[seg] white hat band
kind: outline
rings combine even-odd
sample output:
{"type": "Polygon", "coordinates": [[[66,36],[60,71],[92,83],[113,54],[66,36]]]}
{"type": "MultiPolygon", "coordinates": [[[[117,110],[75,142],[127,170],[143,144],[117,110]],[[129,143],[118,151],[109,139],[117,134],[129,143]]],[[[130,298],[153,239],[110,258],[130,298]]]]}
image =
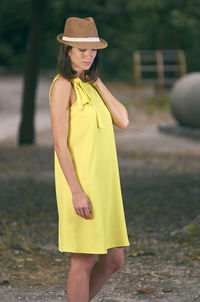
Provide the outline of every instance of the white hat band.
{"type": "Polygon", "coordinates": [[[64,36],[62,36],[62,40],[64,41],[75,42],[100,42],[100,39],[98,37],[82,38],[75,38],[64,36]]]}

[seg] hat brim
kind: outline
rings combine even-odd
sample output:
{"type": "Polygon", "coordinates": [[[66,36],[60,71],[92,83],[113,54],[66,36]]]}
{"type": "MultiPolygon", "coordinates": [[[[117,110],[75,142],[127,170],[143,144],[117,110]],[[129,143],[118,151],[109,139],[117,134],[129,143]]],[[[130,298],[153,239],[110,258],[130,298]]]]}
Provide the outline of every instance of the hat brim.
{"type": "Polygon", "coordinates": [[[108,44],[104,39],[100,38],[99,37],[100,41],[101,42],[74,42],[64,41],[62,40],[63,34],[61,34],[57,36],[57,40],[61,43],[66,45],[70,45],[70,46],[78,48],[93,49],[102,49],[107,47],[108,45],[108,44]]]}

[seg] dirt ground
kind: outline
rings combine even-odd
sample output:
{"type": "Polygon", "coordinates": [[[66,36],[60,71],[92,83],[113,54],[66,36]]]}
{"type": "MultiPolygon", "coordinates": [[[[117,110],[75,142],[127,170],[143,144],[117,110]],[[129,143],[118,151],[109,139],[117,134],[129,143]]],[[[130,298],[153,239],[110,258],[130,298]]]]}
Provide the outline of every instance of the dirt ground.
{"type": "MultiPolygon", "coordinates": [[[[115,273],[93,301],[131,302],[138,301],[187,302],[200,301],[200,230],[199,225],[192,223],[193,219],[200,214],[200,142],[191,138],[172,136],[159,132],[157,126],[160,121],[174,122],[167,105],[156,103],[150,100],[136,101],[131,88],[118,85],[109,85],[115,96],[122,97],[129,111],[130,123],[127,129],[122,130],[114,127],[115,131],[123,199],[129,237],[131,245],[125,248],[125,265],[121,270],[115,273]],[[182,229],[189,224],[187,232],[182,229]]],[[[37,143],[33,146],[16,147],[16,132],[5,128],[8,120],[16,126],[19,116],[14,112],[19,112],[19,89],[21,79],[15,79],[4,85],[3,101],[7,97],[7,105],[1,101],[0,117],[4,116],[2,123],[7,132],[5,136],[0,137],[0,218],[0,298],[2,302],[29,301],[43,302],[66,301],[65,288],[69,264],[70,255],[58,252],[57,247],[57,209],[55,195],[53,167],[53,147],[51,133],[48,121],[48,106],[44,100],[45,96],[43,91],[48,87],[50,81],[44,80],[40,83],[38,106],[37,143]],[[10,111],[8,105],[11,100],[7,95],[6,91],[10,87],[13,94],[17,95],[16,107],[10,111]],[[7,115],[7,122],[5,116],[5,111],[7,115]]]]}

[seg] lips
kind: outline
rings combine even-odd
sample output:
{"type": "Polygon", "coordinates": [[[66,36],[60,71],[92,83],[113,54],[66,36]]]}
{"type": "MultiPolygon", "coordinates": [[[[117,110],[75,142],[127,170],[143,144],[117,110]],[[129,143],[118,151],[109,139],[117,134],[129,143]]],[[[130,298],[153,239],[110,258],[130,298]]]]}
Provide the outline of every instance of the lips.
{"type": "Polygon", "coordinates": [[[85,64],[91,64],[93,62],[82,62],[85,64]]]}

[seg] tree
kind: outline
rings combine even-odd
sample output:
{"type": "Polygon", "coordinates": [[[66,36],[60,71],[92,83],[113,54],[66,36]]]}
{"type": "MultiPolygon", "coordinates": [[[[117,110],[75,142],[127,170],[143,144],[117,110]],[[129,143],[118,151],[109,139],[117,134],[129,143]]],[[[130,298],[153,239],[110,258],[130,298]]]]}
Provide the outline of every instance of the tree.
{"type": "Polygon", "coordinates": [[[46,4],[46,0],[31,0],[31,25],[29,37],[27,45],[26,58],[26,63],[24,77],[24,81],[23,98],[21,110],[21,121],[19,129],[18,143],[19,145],[28,144],[34,144],[35,140],[34,125],[35,101],[35,96],[36,92],[39,69],[40,47],[41,43],[41,39],[43,31],[43,25],[45,13],[46,4]]]}

